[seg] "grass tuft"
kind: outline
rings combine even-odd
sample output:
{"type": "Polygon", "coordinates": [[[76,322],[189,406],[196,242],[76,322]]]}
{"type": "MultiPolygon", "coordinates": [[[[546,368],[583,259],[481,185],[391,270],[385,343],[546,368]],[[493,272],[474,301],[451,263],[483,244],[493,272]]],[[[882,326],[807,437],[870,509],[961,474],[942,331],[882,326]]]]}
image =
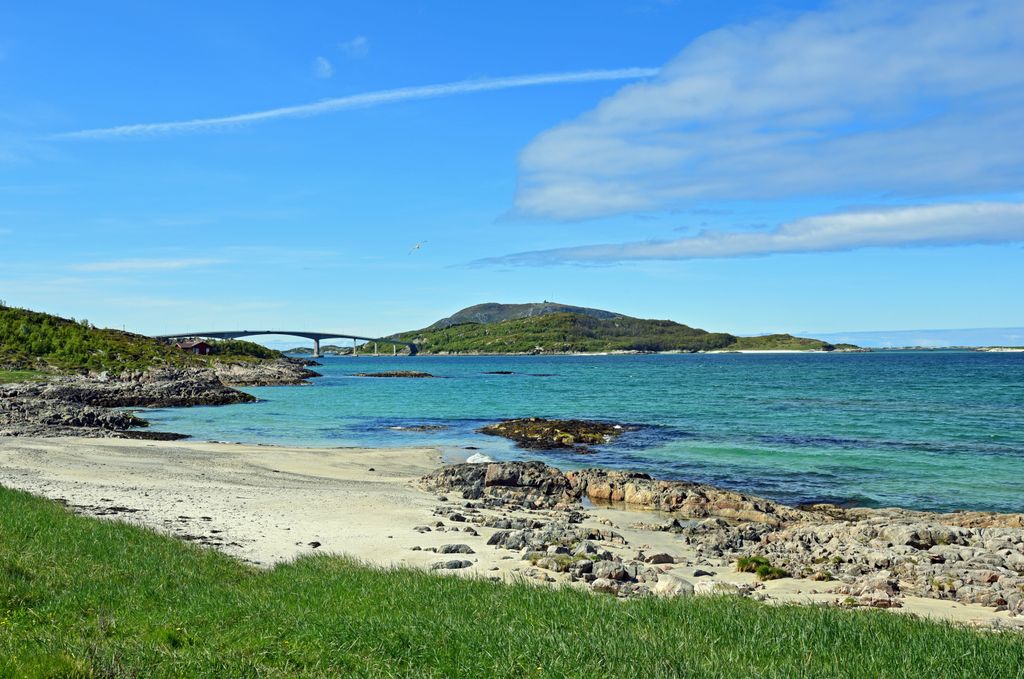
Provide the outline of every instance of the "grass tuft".
{"type": "Polygon", "coordinates": [[[758,580],[763,581],[779,579],[789,577],[789,573],[785,570],[783,568],[771,566],[766,564],[767,565],[761,565],[756,568],[755,573],[758,580]]]}
{"type": "Polygon", "coordinates": [[[741,572],[756,573],[758,569],[763,566],[770,566],[770,562],[767,558],[760,556],[747,556],[745,557],[741,557],[737,560],[736,567],[737,572],[741,572]]]}

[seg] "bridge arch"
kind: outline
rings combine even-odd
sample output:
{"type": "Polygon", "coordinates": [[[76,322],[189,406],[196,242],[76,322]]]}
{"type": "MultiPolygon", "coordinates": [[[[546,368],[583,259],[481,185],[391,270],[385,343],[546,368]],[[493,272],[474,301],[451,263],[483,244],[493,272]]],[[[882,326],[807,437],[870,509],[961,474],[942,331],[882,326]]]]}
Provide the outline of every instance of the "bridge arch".
{"type": "Polygon", "coordinates": [[[320,349],[320,341],[328,339],[351,339],[355,348],[355,341],[361,341],[405,346],[409,348],[410,355],[418,354],[418,348],[414,343],[385,338],[379,338],[360,336],[344,333],[280,330],[233,330],[231,331],[213,331],[180,333],[155,336],[155,338],[169,340],[191,337],[196,337],[220,339],[234,339],[262,335],[276,335],[293,336],[309,339],[314,342],[313,357],[318,358],[322,356],[320,349]]]}

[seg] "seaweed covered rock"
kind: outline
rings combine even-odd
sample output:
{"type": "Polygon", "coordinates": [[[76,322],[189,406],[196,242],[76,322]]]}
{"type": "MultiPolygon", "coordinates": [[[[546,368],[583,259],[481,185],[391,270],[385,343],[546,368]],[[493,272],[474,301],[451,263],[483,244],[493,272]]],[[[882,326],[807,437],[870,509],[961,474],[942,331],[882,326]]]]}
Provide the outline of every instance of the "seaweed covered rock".
{"type": "Polygon", "coordinates": [[[598,445],[608,443],[627,431],[635,429],[631,426],[602,421],[570,419],[566,420],[537,418],[521,418],[508,420],[484,426],[477,431],[483,434],[507,438],[516,442],[520,447],[532,449],[545,449],[574,448],[578,450],[587,445],[598,445]]]}

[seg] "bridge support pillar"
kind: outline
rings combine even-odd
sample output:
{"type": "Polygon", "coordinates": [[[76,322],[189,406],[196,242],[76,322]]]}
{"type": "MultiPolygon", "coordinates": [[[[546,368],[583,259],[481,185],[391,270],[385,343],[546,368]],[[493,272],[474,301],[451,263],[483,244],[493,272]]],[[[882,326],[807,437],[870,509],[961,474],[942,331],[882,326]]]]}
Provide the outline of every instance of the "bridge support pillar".
{"type": "Polygon", "coordinates": [[[314,344],[312,356],[314,358],[321,358],[322,356],[320,349],[320,339],[313,339],[314,344]]]}
{"type": "Polygon", "coordinates": [[[357,340],[354,338],[352,338],[352,353],[353,357],[357,357],[357,340]]]}
{"type": "Polygon", "coordinates": [[[394,344],[392,345],[393,349],[393,356],[397,355],[397,345],[394,344]]]}

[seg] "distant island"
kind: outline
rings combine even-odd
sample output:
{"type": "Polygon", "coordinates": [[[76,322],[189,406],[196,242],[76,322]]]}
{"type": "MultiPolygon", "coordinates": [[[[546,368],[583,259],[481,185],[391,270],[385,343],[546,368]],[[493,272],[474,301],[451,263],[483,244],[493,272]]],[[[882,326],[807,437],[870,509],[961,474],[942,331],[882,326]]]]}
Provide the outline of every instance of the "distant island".
{"type": "Polygon", "coordinates": [[[859,350],[855,345],[831,343],[816,339],[780,334],[746,337],[694,328],[674,321],[641,319],[610,311],[544,301],[518,304],[485,303],[468,307],[423,329],[397,333],[388,338],[415,343],[423,354],[552,354],[597,353],[795,351],[827,352],[839,350],[859,350]]]}

